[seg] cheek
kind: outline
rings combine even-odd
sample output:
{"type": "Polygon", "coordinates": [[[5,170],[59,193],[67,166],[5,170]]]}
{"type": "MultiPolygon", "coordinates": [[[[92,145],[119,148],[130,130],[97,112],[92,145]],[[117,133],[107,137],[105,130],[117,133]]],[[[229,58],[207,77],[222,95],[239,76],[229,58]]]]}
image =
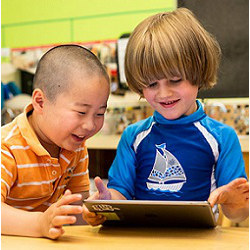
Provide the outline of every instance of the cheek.
{"type": "Polygon", "coordinates": [[[155,109],[157,104],[155,98],[155,96],[150,92],[151,93],[148,92],[146,93],[145,93],[144,97],[148,104],[154,109],[155,109]]]}
{"type": "Polygon", "coordinates": [[[198,86],[194,85],[190,84],[192,83],[187,82],[186,85],[183,86],[180,91],[181,92],[186,96],[190,98],[191,97],[196,98],[196,97],[198,94],[198,86]]]}
{"type": "Polygon", "coordinates": [[[97,119],[96,123],[96,127],[95,132],[96,133],[101,129],[104,123],[104,117],[102,118],[97,119]]]}
{"type": "Polygon", "coordinates": [[[198,88],[196,89],[197,88],[194,88],[190,89],[190,90],[186,92],[186,97],[191,100],[196,99],[198,94],[198,88]]]}
{"type": "Polygon", "coordinates": [[[71,132],[78,128],[81,124],[81,119],[78,117],[74,115],[70,115],[66,117],[63,117],[60,122],[60,126],[62,130],[69,132],[71,132]]]}
{"type": "Polygon", "coordinates": [[[152,92],[147,89],[143,90],[143,95],[145,99],[149,102],[151,101],[153,97],[152,96],[152,92]]]}

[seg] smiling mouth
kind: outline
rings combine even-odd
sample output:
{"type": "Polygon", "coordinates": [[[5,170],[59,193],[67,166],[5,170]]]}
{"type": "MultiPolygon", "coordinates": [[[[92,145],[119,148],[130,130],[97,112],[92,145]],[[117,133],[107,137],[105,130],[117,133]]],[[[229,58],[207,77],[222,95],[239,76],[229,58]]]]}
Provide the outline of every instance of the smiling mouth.
{"type": "Polygon", "coordinates": [[[83,141],[86,137],[87,136],[80,136],[73,134],[72,133],[73,138],[77,141],[79,142],[83,141]]]}
{"type": "Polygon", "coordinates": [[[166,102],[159,102],[162,106],[167,107],[171,107],[175,105],[180,99],[177,99],[177,100],[166,102]]]}

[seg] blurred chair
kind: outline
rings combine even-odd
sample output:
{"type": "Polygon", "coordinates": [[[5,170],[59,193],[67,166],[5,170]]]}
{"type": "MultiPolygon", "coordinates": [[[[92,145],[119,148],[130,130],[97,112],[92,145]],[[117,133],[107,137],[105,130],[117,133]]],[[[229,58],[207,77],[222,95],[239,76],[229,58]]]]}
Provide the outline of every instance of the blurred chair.
{"type": "Polygon", "coordinates": [[[5,101],[4,104],[3,108],[1,110],[1,115],[2,117],[1,122],[1,126],[10,122],[18,115],[23,112],[24,108],[30,103],[31,103],[32,98],[30,95],[26,94],[20,94],[18,95],[13,97],[5,101]]]}

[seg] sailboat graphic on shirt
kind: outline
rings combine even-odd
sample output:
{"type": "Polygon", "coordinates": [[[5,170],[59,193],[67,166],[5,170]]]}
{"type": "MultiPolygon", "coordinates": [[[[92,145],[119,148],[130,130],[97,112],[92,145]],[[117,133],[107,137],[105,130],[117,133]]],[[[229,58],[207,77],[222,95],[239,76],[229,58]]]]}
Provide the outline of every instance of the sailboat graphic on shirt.
{"type": "Polygon", "coordinates": [[[155,190],[167,191],[176,192],[180,190],[185,182],[186,182],[186,177],[183,169],[181,165],[174,155],[173,155],[167,150],[166,149],[166,143],[164,143],[159,145],[155,145],[156,147],[156,155],[154,165],[148,178],[148,180],[153,181],[151,182],[146,182],[148,189],[155,190]]]}

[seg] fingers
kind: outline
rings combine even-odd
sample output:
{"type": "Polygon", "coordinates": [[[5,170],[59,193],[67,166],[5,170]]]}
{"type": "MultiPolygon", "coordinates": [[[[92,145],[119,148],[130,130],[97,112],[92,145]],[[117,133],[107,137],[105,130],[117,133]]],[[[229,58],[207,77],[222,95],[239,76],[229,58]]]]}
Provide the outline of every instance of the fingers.
{"type": "Polygon", "coordinates": [[[66,224],[73,224],[76,222],[76,218],[73,214],[82,214],[83,210],[82,206],[78,205],[76,205],[70,204],[77,201],[81,201],[82,199],[82,195],[80,194],[72,194],[70,190],[66,190],[65,193],[60,200],[53,204],[44,212],[41,221],[42,219],[42,229],[43,233],[45,236],[53,239],[57,238],[64,233],[62,226],[66,224]]]}
{"type": "Polygon", "coordinates": [[[70,194],[72,193],[68,190],[66,190],[66,191],[62,198],[56,202],[56,206],[58,207],[64,205],[65,205],[78,201],[82,200],[82,195],[80,194],[70,194]],[[70,192],[67,192],[68,191],[70,192]]]}
{"type": "Polygon", "coordinates": [[[99,198],[99,192],[98,191],[94,193],[94,194],[87,198],[87,200],[98,200],[99,198]]]}
{"type": "Polygon", "coordinates": [[[64,205],[59,207],[58,207],[55,214],[58,215],[76,214],[81,214],[83,211],[83,207],[79,205],[64,205]]]}
{"type": "Polygon", "coordinates": [[[103,224],[105,222],[106,218],[104,216],[100,215],[97,215],[93,218],[88,218],[88,222],[87,220],[88,224],[89,224],[93,226],[97,226],[103,224]]]}
{"type": "Polygon", "coordinates": [[[96,187],[99,193],[99,195],[98,199],[103,200],[110,200],[111,198],[111,194],[109,190],[103,182],[100,177],[97,177],[94,179],[96,187]]]}
{"type": "Polygon", "coordinates": [[[209,199],[208,197],[208,201],[210,204],[212,208],[217,202],[218,204],[218,200],[219,196],[223,190],[224,188],[224,186],[220,187],[216,189],[211,193],[210,194],[209,199]]]}
{"type": "Polygon", "coordinates": [[[216,203],[217,203],[217,199],[218,197],[217,193],[212,192],[209,197],[208,200],[208,201],[210,204],[212,208],[213,208],[216,203]]]}
{"type": "Polygon", "coordinates": [[[240,198],[242,194],[249,193],[249,185],[248,181],[244,178],[239,178],[234,180],[227,185],[226,186],[230,193],[234,193],[233,195],[234,197],[232,198],[240,198]]]}
{"type": "Polygon", "coordinates": [[[106,218],[105,216],[99,214],[99,215],[94,213],[90,213],[90,214],[87,215],[89,216],[83,216],[83,217],[87,223],[93,226],[96,226],[101,224],[105,222],[106,218]]]}
{"type": "Polygon", "coordinates": [[[107,189],[102,180],[100,177],[96,177],[94,180],[97,190],[101,193],[106,191],[106,189],[107,189]]]}
{"type": "Polygon", "coordinates": [[[242,191],[243,192],[248,192],[249,190],[249,183],[248,182],[241,184],[236,188],[242,191]]]}
{"type": "Polygon", "coordinates": [[[61,215],[59,216],[55,216],[52,221],[53,228],[54,227],[61,227],[62,225],[69,224],[74,224],[76,221],[76,217],[74,216],[70,216],[64,215],[66,216],[61,215]]]}
{"type": "Polygon", "coordinates": [[[65,195],[71,195],[73,193],[68,189],[67,189],[64,194],[65,195]]]}
{"type": "Polygon", "coordinates": [[[238,178],[232,181],[228,184],[230,188],[236,188],[242,184],[248,183],[246,182],[248,181],[244,178],[238,178]]]}
{"type": "Polygon", "coordinates": [[[50,225],[51,227],[49,230],[49,237],[53,239],[57,238],[63,234],[64,232],[64,230],[62,228],[63,225],[68,224],[74,224],[76,221],[76,217],[72,215],[67,215],[70,214],[81,214],[83,210],[81,206],[69,205],[63,205],[63,206],[56,208],[55,212],[54,210],[54,215],[51,219],[50,225]]]}
{"type": "Polygon", "coordinates": [[[95,218],[96,216],[97,215],[93,212],[90,212],[86,206],[84,205],[82,206],[83,210],[83,219],[87,221],[88,223],[88,219],[91,218],[95,218]]]}
{"type": "Polygon", "coordinates": [[[85,205],[83,205],[83,219],[89,224],[93,226],[96,226],[102,224],[106,219],[106,217],[102,215],[98,215],[95,213],[89,211],[85,205]]]}
{"type": "Polygon", "coordinates": [[[89,211],[87,207],[84,205],[82,207],[83,210],[83,214],[86,215],[92,214],[95,215],[95,213],[89,211]]]}
{"type": "Polygon", "coordinates": [[[64,232],[65,231],[61,228],[53,228],[55,227],[49,229],[49,233],[48,237],[52,239],[55,239],[62,235],[64,232]]]}
{"type": "Polygon", "coordinates": [[[56,207],[56,208],[51,219],[50,220],[49,227],[51,227],[49,230],[49,237],[53,239],[57,238],[61,235],[62,235],[64,231],[63,232],[62,226],[66,224],[73,224],[76,222],[77,218],[71,214],[81,214],[83,210],[84,209],[80,206],[72,205],[62,205],[64,206],[56,207]]]}
{"type": "MultiPolygon", "coordinates": [[[[52,227],[60,227],[65,224],[72,224],[76,222],[76,217],[71,215],[76,214],[82,214],[83,210],[82,206],[78,205],[69,205],[74,202],[82,199],[82,198],[81,194],[72,194],[70,190],[66,190],[65,193],[62,198],[55,203],[54,206],[51,206],[51,215],[50,219],[52,227]]],[[[56,231],[55,236],[58,232],[58,230],[55,230],[52,232],[56,231]]]]}
{"type": "Polygon", "coordinates": [[[222,186],[214,190],[210,195],[208,199],[212,207],[217,203],[220,204],[226,203],[229,204],[238,204],[242,202],[244,203],[246,199],[249,199],[249,184],[245,178],[237,178],[229,183],[229,184],[222,186]]]}

